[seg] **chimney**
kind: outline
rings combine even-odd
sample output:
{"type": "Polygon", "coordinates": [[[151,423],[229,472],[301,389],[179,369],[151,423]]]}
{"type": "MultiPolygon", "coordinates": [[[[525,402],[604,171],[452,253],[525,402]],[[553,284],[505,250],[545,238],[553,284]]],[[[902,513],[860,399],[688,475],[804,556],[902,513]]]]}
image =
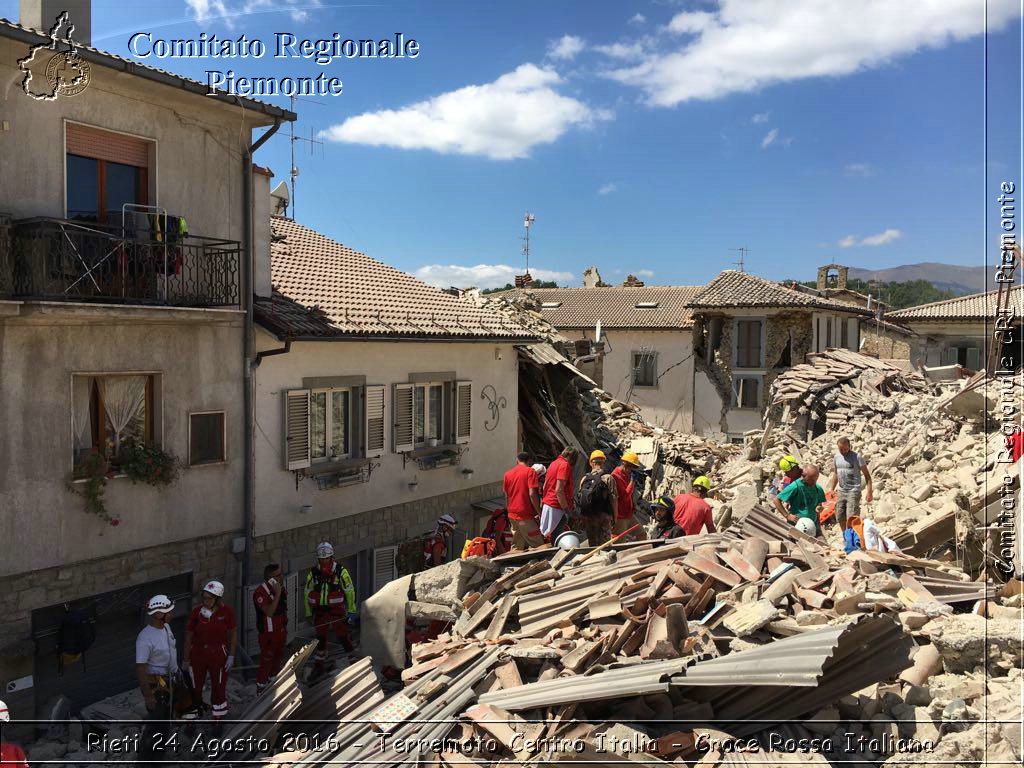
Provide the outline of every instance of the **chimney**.
{"type": "Polygon", "coordinates": [[[75,27],[71,37],[76,42],[91,46],[91,0],[20,0],[20,24],[46,33],[50,31],[62,12],[68,12],[70,23],[75,27]]]}
{"type": "Polygon", "coordinates": [[[274,205],[270,189],[270,181],[273,174],[269,169],[254,164],[252,168],[253,190],[253,209],[252,213],[253,233],[252,249],[253,257],[253,290],[256,296],[268,297],[272,295],[271,274],[271,215],[274,205]]]}
{"type": "Polygon", "coordinates": [[[621,286],[626,287],[644,287],[645,285],[644,281],[640,280],[634,274],[629,274],[621,286]]]}

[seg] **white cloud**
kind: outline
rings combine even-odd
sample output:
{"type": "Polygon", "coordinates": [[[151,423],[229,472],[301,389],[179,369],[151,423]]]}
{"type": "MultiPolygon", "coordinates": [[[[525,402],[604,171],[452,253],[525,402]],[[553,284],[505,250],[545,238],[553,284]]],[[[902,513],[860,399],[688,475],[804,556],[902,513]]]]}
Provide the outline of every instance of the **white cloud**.
{"type": "MultiPolygon", "coordinates": [[[[802,78],[840,76],[882,65],[926,47],[936,48],[983,33],[984,15],[979,0],[924,0],[912,3],[887,0],[862,0],[856,3],[825,2],[821,0],[719,0],[716,12],[684,12],[673,17],[666,30],[688,35],[680,48],[676,43],[632,66],[605,73],[609,77],[641,89],[652,106],[672,106],[690,100],[708,100],[802,78]]],[[[999,30],[1020,13],[1017,0],[987,0],[989,32],[999,30]]]]}
{"type": "Polygon", "coordinates": [[[628,23],[634,25],[643,25],[647,20],[646,16],[641,13],[637,13],[627,21],[628,23]]]}
{"type": "Polygon", "coordinates": [[[264,13],[288,12],[293,21],[302,22],[309,20],[308,10],[322,7],[322,0],[244,0],[240,2],[229,2],[229,0],[185,0],[186,5],[198,22],[213,19],[223,21],[228,28],[234,28],[235,17],[264,13]]]}
{"type": "Polygon", "coordinates": [[[854,235],[848,235],[840,239],[836,244],[842,248],[847,248],[856,246],[869,247],[873,247],[885,245],[899,239],[903,234],[901,230],[893,228],[889,228],[880,233],[864,237],[858,240],[854,235]]]}
{"type": "Polygon", "coordinates": [[[642,42],[626,43],[617,42],[610,44],[593,46],[594,50],[609,57],[622,60],[639,59],[645,55],[646,49],[642,42]]]}
{"type": "Polygon", "coordinates": [[[651,270],[647,269],[641,269],[634,272],[634,274],[638,277],[650,279],[654,277],[655,273],[651,270]]]}
{"type": "Polygon", "coordinates": [[[597,195],[607,195],[617,191],[617,185],[613,182],[608,182],[601,186],[597,191],[597,195]]]}
{"type": "Polygon", "coordinates": [[[864,163],[851,163],[846,165],[844,169],[847,176],[856,177],[868,177],[874,175],[874,170],[870,164],[864,163]]]}
{"type": "MultiPolygon", "coordinates": [[[[452,286],[463,288],[473,287],[484,288],[495,288],[514,283],[515,275],[523,273],[520,269],[504,264],[480,264],[473,266],[431,264],[421,267],[414,273],[416,277],[434,286],[445,288],[452,286]]],[[[563,286],[574,280],[573,273],[531,268],[530,273],[536,280],[555,281],[563,286]]]]}
{"type": "Polygon", "coordinates": [[[326,129],[321,135],[333,141],[408,149],[427,149],[441,153],[482,156],[494,159],[524,158],[534,146],[553,142],[574,126],[588,126],[597,120],[611,118],[610,113],[592,108],[580,101],[560,94],[553,88],[563,81],[553,69],[524,64],[491,83],[467,86],[397,109],[388,109],[356,115],[326,129]]]}
{"type": "Polygon", "coordinates": [[[771,114],[770,110],[765,112],[753,114],[749,121],[753,124],[762,124],[767,123],[771,114]]]}
{"type": "Polygon", "coordinates": [[[551,41],[548,47],[548,56],[554,59],[566,61],[570,60],[574,58],[586,48],[585,44],[582,38],[572,35],[566,34],[557,40],[551,41]]]}
{"type": "Polygon", "coordinates": [[[764,149],[768,147],[775,142],[778,136],[779,131],[775,128],[773,128],[765,135],[761,142],[761,148],[764,149]]]}

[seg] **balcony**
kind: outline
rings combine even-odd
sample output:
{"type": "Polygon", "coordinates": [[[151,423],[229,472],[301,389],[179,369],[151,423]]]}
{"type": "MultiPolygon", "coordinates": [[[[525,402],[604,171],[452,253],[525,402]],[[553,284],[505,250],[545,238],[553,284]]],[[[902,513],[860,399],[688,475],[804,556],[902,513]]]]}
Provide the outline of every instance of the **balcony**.
{"type": "Polygon", "coordinates": [[[236,307],[240,305],[241,246],[239,242],[192,235],[180,235],[165,242],[148,231],[133,233],[92,223],[48,218],[33,218],[9,222],[0,218],[0,298],[193,307],[236,307]]]}

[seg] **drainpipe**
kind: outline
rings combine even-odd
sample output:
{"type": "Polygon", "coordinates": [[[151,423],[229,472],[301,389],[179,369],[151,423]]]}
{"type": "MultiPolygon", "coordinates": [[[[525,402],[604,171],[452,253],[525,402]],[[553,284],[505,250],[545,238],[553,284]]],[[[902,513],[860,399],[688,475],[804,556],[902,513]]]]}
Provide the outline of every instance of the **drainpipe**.
{"type": "MultiPolygon", "coordinates": [[[[243,270],[243,298],[245,309],[244,336],[243,384],[244,392],[244,537],[245,545],[242,563],[242,589],[252,581],[253,557],[254,505],[254,443],[253,380],[252,376],[254,341],[253,281],[254,265],[253,243],[254,239],[252,212],[253,205],[252,156],[280,127],[282,121],[276,117],[274,125],[249,147],[243,157],[243,249],[244,255],[243,270]]],[[[244,625],[245,611],[241,611],[243,633],[247,629],[244,625]]]]}

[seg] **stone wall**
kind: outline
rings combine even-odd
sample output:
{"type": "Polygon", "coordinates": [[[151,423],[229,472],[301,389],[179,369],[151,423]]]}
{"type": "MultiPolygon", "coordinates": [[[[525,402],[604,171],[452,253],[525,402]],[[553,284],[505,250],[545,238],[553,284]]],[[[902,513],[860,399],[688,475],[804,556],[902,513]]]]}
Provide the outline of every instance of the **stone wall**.
{"type": "Polygon", "coordinates": [[[862,323],[861,332],[862,347],[860,351],[864,354],[884,359],[894,359],[909,360],[911,355],[911,337],[886,330],[882,328],[876,329],[872,322],[862,323]]]}

